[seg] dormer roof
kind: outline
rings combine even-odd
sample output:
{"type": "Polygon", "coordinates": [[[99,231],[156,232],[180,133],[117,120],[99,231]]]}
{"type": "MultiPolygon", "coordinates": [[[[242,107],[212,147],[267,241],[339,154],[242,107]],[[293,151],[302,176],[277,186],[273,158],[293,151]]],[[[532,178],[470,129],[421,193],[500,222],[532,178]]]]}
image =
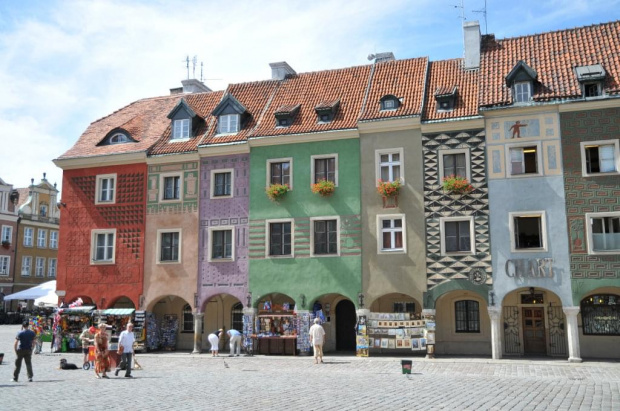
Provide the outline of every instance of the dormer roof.
{"type": "Polygon", "coordinates": [[[220,102],[217,106],[212,112],[211,114],[216,117],[222,114],[227,108],[231,108],[238,114],[243,114],[247,112],[247,110],[231,93],[226,93],[220,102]]]}
{"type": "Polygon", "coordinates": [[[334,113],[337,111],[340,104],[340,99],[334,99],[336,100],[322,101],[318,104],[315,106],[315,110],[317,113],[328,112],[334,113]]]}
{"type": "Polygon", "coordinates": [[[523,60],[519,60],[509,73],[505,78],[507,87],[511,87],[515,82],[524,81],[535,81],[538,77],[538,73],[532,68],[523,60]]]}
{"type": "Polygon", "coordinates": [[[606,74],[605,70],[601,64],[595,64],[593,65],[581,66],[575,67],[575,71],[577,78],[577,80],[581,83],[589,81],[600,81],[605,79],[606,74]]]}
{"type": "Polygon", "coordinates": [[[171,111],[167,116],[169,119],[173,119],[178,112],[180,111],[178,110],[184,110],[189,116],[189,117],[193,119],[196,115],[196,114],[188,104],[185,98],[181,98],[177,104],[171,111]]]}

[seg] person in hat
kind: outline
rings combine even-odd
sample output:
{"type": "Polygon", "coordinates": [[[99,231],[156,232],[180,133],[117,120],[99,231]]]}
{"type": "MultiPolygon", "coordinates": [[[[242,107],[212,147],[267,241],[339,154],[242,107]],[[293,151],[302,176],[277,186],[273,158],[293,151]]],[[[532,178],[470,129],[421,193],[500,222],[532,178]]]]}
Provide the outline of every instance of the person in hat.
{"type": "Polygon", "coordinates": [[[33,372],[31,360],[32,355],[32,351],[34,347],[36,334],[33,331],[29,329],[29,321],[24,321],[22,325],[22,329],[16,336],[14,348],[17,357],[15,361],[15,367],[12,382],[18,382],[18,379],[21,368],[22,360],[25,360],[27,371],[28,381],[33,382],[33,372]]]}
{"type": "Polygon", "coordinates": [[[313,346],[314,352],[314,363],[317,364],[319,360],[323,364],[323,346],[324,342],[325,332],[323,328],[320,323],[321,321],[318,317],[314,319],[314,324],[310,327],[309,332],[311,342],[313,346]]]}
{"type": "Polygon", "coordinates": [[[96,329],[93,325],[89,328],[85,327],[79,338],[81,342],[82,346],[82,350],[84,355],[84,359],[83,362],[84,364],[88,362],[89,349],[89,345],[94,342],[94,336],[96,329]]]}
{"type": "Polygon", "coordinates": [[[103,378],[108,379],[107,372],[110,368],[109,361],[108,338],[107,331],[106,332],[107,326],[105,323],[100,323],[98,327],[98,331],[95,335],[94,341],[95,343],[95,352],[96,356],[95,365],[95,373],[97,378],[103,378]],[[98,375],[101,371],[102,376],[98,375]]]}
{"type": "Polygon", "coordinates": [[[212,356],[218,356],[219,348],[219,339],[222,334],[224,330],[223,329],[219,329],[219,330],[215,332],[208,335],[208,339],[210,344],[211,344],[211,348],[212,356]]]}

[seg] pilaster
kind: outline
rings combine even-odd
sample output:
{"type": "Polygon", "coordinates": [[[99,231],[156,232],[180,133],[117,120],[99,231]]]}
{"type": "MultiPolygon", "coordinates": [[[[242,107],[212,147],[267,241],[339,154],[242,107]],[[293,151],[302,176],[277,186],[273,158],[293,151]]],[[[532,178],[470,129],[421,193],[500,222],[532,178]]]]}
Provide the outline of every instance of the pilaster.
{"type": "Polygon", "coordinates": [[[502,316],[502,311],[501,307],[490,306],[492,307],[488,307],[488,313],[490,318],[491,326],[492,352],[492,358],[496,360],[502,358],[502,324],[501,320],[502,316]]]}
{"type": "Polygon", "coordinates": [[[569,352],[568,362],[574,363],[578,363],[582,362],[580,355],[579,335],[577,317],[581,308],[577,306],[572,307],[563,307],[563,311],[566,317],[567,329],[568,348],[569,352]]]}
{"type": "Polygon", "coordinates": [[[194,345],[193,354],[201,354],[203,327],[204,313],[194,313],[194,345]]]}

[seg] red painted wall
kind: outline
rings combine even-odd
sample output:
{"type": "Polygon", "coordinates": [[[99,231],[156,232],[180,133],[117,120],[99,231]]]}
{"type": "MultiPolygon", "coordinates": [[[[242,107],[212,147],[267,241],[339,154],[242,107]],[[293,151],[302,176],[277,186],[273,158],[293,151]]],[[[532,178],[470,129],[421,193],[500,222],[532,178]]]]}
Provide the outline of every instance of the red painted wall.
{"type": "Polygon", "coordinates": [[[67,205],[61,209],[62,216],[60,224],[60,248],[58,258],[57,289],[66,291],[65,301],[70,302],[79,297],[90,297],[100,309],[112,307],[119,297],[126,296],[138,307],[139,298],[143,290],[143,269],[146,205],[145,201],[147,168],[146,164],[134,164],[130,165],[113,166],[63,171],[62,202],[67,205]],[[115,251],[115,263],[108,265],[90,265],[91,230],[116,228],[115,251]],[[105,205],[95,205],[96,175],[117,173],[115,204],[105,205]]]}

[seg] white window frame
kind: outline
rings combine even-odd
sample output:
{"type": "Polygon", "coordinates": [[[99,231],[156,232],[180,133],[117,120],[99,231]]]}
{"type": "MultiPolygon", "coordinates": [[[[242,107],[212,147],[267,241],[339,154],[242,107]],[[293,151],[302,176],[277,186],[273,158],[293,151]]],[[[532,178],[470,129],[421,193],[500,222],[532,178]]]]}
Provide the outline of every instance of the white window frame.
{"type": "Polygon", "coordinates": [[[187,119],[177,119],[173,121],[173,127],[171,139],[174,140],[185,140],[189,139],[191,134],[191,130],[190,119],[186,118],[187,119]]]}
{"type": "Polygon", "coordinates": [[[11,265],[10,264],[10,256],[6,255],[2,255],[1,257],[0,255],[0,276],[4,277],[9,276],[10,272],[11,265]]]}
{"type": "Polygon", "coordinates": [[[475,249],[476,241],[475,237],[474,220],[474,216],[462,216],[458,217],[440,217],[440,251],[442,256],[451,255],[471,255],[475,254],[475,249]],[[445,228],[446,222],[459,222],[462,221],[468,221],[470,225],[469,229],[470,239],[470,249],[466,251],[446,251],[445,228]]]}
{"type": "Polygon", "coordinates": [[[35,262],[35,277],[41,278],[45,276],[45,260],[47,260],[43,257],[38,257],[37,255],[35,262]]]}
{"type": "Polygon", "coordinates": [[[265,229],[266,237],[265,244],[266,242],[265,254],[265,258],[281,259],[284,258],[295,258],[295,228],[294,219],[271,219],[265,221],[265,229]],[[291,223],[291,254],[287,255],[271,255],[270,252],[271,243],[270,226],[273,223],[291,223]]]}
{"type": "Polygon", "coordinates": [[[509,212],[509,227],[511,246],[511,252],[516,253],[535,253],[546,252],[548,243],[547,238],[546,213],[545,211],[524,211],[520,212],[509,212]],[[515,242],[515,235],[514,218],[517,217],[539,217],[541,220],[541,227],[542,247],[538,248],[522,249],[517,249],[515,242]]]}
{"type": "Polygon", "coordinates": [[[49,217],[49,209],[47,205],[48,204],[39,204],[39,216],[44,217],[49,217]]]}
{"type": "Polygon", "coordinates": [[[519,82],[515,82],[513,85],[513,102],[516,104],[526,104],[532,101],[533,89],[533,85],[531,81],[523,81],[519,82]],[[519,90],[517,89],[527,85],[527,90],[519,90]],[[527,95],[527,100],[524,100],[519,97],[523,95],[527,95]]]}
{"type": "Polygon", "coordinates": [[[1,242],[7,241],[11,243],[13,243],[13,227],[11,226],[6,225],[2,225],[2,235],[0,241],[1,242]]]}
{"type": "MultiPolygon", "coordinates": [[[[376,171],[375,184],[378,188],[379,182],[378,182],[381,178],[381,168],[382,164],[381,159],[381,155],[388,154],[399,154],[399,161],[397,162],[400,168],[400,180],[403,184],[405,180],[405,171],[404,150],[401,146],[400,148],[390,148],[375,150],[375,167],[376,171]]],[[[393,167],[397,163],[391,161],[386,163],[390,168],[389,174],[393,179],[393,167]]],[[[390,181],[394,181],[392,178],[390,181]]]]}
{"type": "Polygon", "coordinates": [[[211,170],[210,175],[210,199],[225,199],[234,197],[234,182],[235,172],[234,168],[228,168],[226,169],[217,169],[211,170]],[[230,173],[231,178],[230,189],[230,195],[225,195],[215,196],[215,174],[223,174],[225,173],[230,173]]]}
{"type": "Polygon", "coordinates": [[[183,176],[183,172],[173,172],[169,173],[164,173],[160,174],[159,189],[159,201],[167,203],[174,202],[180,202],[183,200],[184,186],[183,176]],[[164,198],[165,194],[165,179],[171,177],[179,177],[179,198],[174,198],[166,199],[164,198]]]}
{"type": "Polygon", "coordinates": [[[117,188],[118,188],[118,184],[117,173],[110,174],[96,175],[96,180],[95,204],[115,204],[117,188]],[[114,186],[111,191],[111,199],[103,201],[99,199],[101,198],[102,182],[104,180],[109,180],[114,178],[114,186]]]}
{"type": "Polygon", "coordinates": [[[49,258],[48,261],[48,277],[56,277],[57,271],[57,258],[49,258]]]}
{"type": "Polygon", "coordinates": [[[466,179],[471,183],[471,173],[470,154],[470,150],[467,148],[459,148],[461,149],[456,149],[438,150],[439,173],[439,184],[442,184],[444,176],[445,178],[444,172],[444,155],[465,154],[466,172],[466,179]]]}
{"type": "Polygon", "coordinates": [[[207,261],[216,263],[221,262],[234,262],[236,254],[236,230],[235,226],[214,226],[208,228],[208,236],[207,261]],[[232,245],[231,254],[231,258],[218,258],[214,259],[212,258],[213,236],[213,231],[228,231],[226,230],[232,231],[231,240],[232,245]]]}
{"type": "Polygon", "coordinates": [[[610,139],[608,140],[586,141],[580,142],[581,166],[582,172],[582,176],[586,177],[591,176],[599,176],[616,175],[620,174],[620,139],[610,139]],[[615,171],[610,172],[588,173],[587,169],[586,152],[586,148],[592,146],[602,146],[605,145],[614,145],[614,161],[615,171]]]}
{"type": "Polygon", "coordinates": [[[38,228],[37,233],[37,248],[47,248],[47,229],[38,228]]]}
{"type": "Polygon", "coordinates": [[[620,212],[598,212],[596,213],[586,213],[585,216],[586,221],[585,222],[586,226],[588,254],[593,255],[607,255],[620,254],[620,251],[598,251],[593,249],[592,218],[613,217],[620,217],[620,212]]]}
{"type": "Polygon", "coordinates": [[[313,257],[323,258],[338,257],[341,255],[341,250],[342,246],[341,241],[341,223],[340,216],[330,216],[310,217],[310,256],[313,257]],[[315,254],[314,249],[314,222],[323,220],[336,220],[337,242],[337,252],[333,254],[315,254]]]}
{"type": "MultiPolygon", "coordinates": [[[[377,254],[403,254],[407,253],[407,243],[406,214],[386,214],[382,215],[376,215],[377,235],[377,254]],[[394,220],[397,219],[402,219],[402,226],[401,230],[402,234],[402,248],[398,248],[388,249],[383,248],[383,221],[388,220],[394,220]]],[[[393,229],[389,229],[386,231],[395,232],[398,230],[393,229]]]]}
{"type": "Polygon", "coordinates": [[[315,160],[328,159],[335,158],[334,183],[336,187],[338,187],[339,173],[339,164],[338,153],[333,153],[329,154],[313,155],[311,157],[311,167],[310,184],[315,184],[314,177],[315,179],[315,160]]]}
{"type": "Polygon", "coordinates": [[[30,277],[31,273],[32,265],[32,257],[30,256],[24,256],[22,257],[21,276],[24,277],[30,277]]]}
{"type": "Polygon", "coordinates": [[[26,247],[33,247],[34,243],[34,228],[32,227],[25,227],[24,230],[24,236],[23,245],[26,247]],[[27,232],[28,233],[30,234],[28,236],[27,232]]]}
{"type": "Polygon", "coordinates": [[[540,142],[523,142],[525,143],[507,144],[506,147],[506,174],[508,178],[525,178],[539,176],[543,176],[543,169],[542,156],[543,158],[542,146],[540,142]],[[512,174],[512,162],[511,151],[514,149],[522,149],[526,147],[531,147],[536,146],[536,159],[537,169],[536,173],[530,173],[512,174]]]}
{"type": "Polygon", "coordinates": [[[240,114],[225,114],[219,116],[218,121],[218,134],[234,134],[239,132],[240,128],[240,114]],[[235,126],[233,131],[231,118],[235,118],[235,126]]]}
{"type": "Polygon", "coordinates": [[[90,262],[91,265],[108,265],[115,264],[116,245],[117,239],[116,233],[116,229],[93,229],[91,232],[90,262]],[[113,234],[112,253],[112,258],[109,260],[96,260],[97,248],[97,234],[113,234]]]}
{"type": "Polygon", "coordinates": [[[56,230],[50,230],[49,247],[51,249],[58,249],[59,232],[56,230]]]}
{"type": "Polygon", "coordinates": [[[287,158],[268,159],[266,162],[266,188],[271,185],[271,165],[274,163],[278,163],[289,162],[290,173],[289,178],[289,191],[293,191],[293,183],[294,179],[293,170],[293,160],[292,156],[287,158]]]}
{"type": "Polygon", "coordinates": [[[182,261],[182,228],[172,228],[170,229],[157,229],[156,256],[156,263],[164,265],[176,264],[180,264],[182,261]],[[162,234],[166,233],[179,233],[178,246],[178,258],[176,261],[172,260],[161,260],[161,244],[162,234]]]}
{"type": "Polygon", "coordinates": [[[110,145],[117,144],[125,143],[130,141],[130,140],[125,134],[121,133],[115,133],[110,137],[109,142],[110,145]]]}

